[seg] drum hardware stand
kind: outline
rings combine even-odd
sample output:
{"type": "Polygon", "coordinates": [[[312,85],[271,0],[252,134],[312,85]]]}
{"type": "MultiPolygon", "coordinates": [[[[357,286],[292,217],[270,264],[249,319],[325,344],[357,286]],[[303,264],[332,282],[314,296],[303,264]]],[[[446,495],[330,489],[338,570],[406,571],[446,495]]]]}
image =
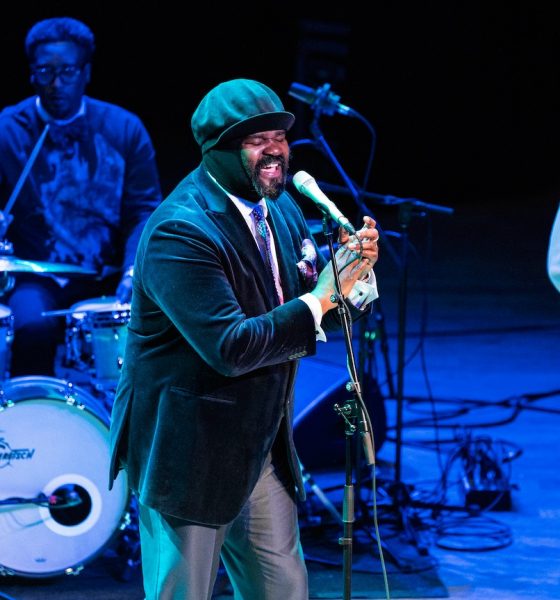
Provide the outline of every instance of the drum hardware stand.
{"type": "Polygon", "coordinates": [[[141,569],[141,551],[139,529],[138,503],[135,495],[133,493],[129,506],[129,510],[120,529],[121,533],[119,542],[116,548],[116,553],[119,559],[118,562],[120,571],[117,577],[122,581],[130,581],[134,575],[141,569]]]}
{"type": "MultiPolygon", "coordinates": [[[[429,211],[438,212],[444,214],[452,214],[454,209],[425,203],[415,199],[402,199],[391,197],[386,203],[399,205],[400,245],[400,258],[399,265],[400,277],[398,295],[398,336],[397,369],[396,411],[395,475],[395,482],[389,482],[388,493],[392,500],[392,509],[397,512],[399,525],[422,556],[426,556],[428,552],[426,547],[420,540],[406,510],[415,503],[410,499],[409,488],[402,481],[401,477],[402,465],[402,441],[403,419],[404,386],[405,350],[406,316],[408,288],[408,265],[409,227],[416,208],[416,214],[423,216],[429,211]]],[[[406,566],[409,571],[413,565],[408,562],[401,566],[406,566]]]]}

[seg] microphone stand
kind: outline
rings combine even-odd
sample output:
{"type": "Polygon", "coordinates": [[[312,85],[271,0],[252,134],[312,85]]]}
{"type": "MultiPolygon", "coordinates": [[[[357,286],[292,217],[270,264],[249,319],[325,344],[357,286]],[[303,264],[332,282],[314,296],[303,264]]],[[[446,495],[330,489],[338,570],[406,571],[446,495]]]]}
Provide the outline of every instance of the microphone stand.
{"type": "MultiPolygon", "coordinates": [[[[410,499],[409,491],[402,482],[402,444],[404,392],[406,321],[408,290],[408,263],[409,229],[414,215],[424,215],[428,212],[450,215],[455,211],[451,208],[426,202],[413,198],[402,198],[365,192],[365,197],[374,198],[378,203],[398,207],[398,218],[400,229],[400,255],[398,259],[399,271],[398,303],[397,382],[396,394],[392,394],[396,401],[395,444],[395,475],[391,487],[390,494],[393,500],[393,508],[398,512],[402,529],[404,530],[423,556],[427,553],[427,549],[421,543],[414,529],[406,515],[405,507],[417,504],[410,499]]],[[[347,192],[344,188],[321,182],[321,188],[327,191],[336,192],[347,192]]],[[[412,568],[412,563],[396,561],[399,567],[408,570],[412,568]]]]}
{"type": "MultiPolygon", "coordinates": [[[[373,465],[375,461],[371,421],[364,402],[353,351],[351,325],[349,312],[340,291],[341,290],[332,238],[332,226],[327,212],[323,210],[323,232],[327,240],[335,279],[335,287],[337,291],[338,312],[340,316],[347,353],[347,365],[351,380],[346,386],[347,390],[353,394],[353,400],[348,400],[341,406],[335,403],[334,410],[343,418],[345,425],[345,478],[342,521],[343,525],[343,536],[338,540],[343,549],[344,600],[349,600],[351,596],[353,537],[353,524],[355,520],[355,497],[352,454],[352,437],[357,429],[364,441],[365,454],[369,465],[373,465]]],[[[343,179],[363,215],[367,214],[367,208],[363,203],[355,186],[340,164],[320,130],[318,122],[321,112],[321,106],[317,105],[314,111],[314,118],[310,127],[316,143],[324,151],[343,179]]],[[[395,253],[380,226],[377,226],[379,233],[387,243],[390,253],[395,253]]]]}
{"type": "MultiPolygon", "coordinates": [[[[415,210],[422,214],[429,212],[451,215],[455,211],[451,208],[424,202],[414,198],[399,198],[394,196],[377,194],[369,192],[364,192],[365,197],[374,199],[381,204],[399,207],[399,224],[401,229],[400,238],[400,256],[396,261],[400,268],[400,276],[398,298],[398,339],[397,362],[397,387],[396,394],[391,394],[397,399],[396,431],[395,483],[398,487],[401,483],[402,457],[402,438],[403,416],[404,383],[405,346],[407,296],[408,292],[408,253],[409,237],[408,232],[415,210]]],[[[344,193],[348,191],[343,187],[321,182],[321,188],[327,191],[344,193]]],[[[353,188],[349,186],[350,192],[354,195],[353,188]]],[[[390,384],[390,390],[394,389],[390,384]]]]}
{"type": "MultiPolygon", "coordinates": [[[[404,199],[365,192],[363,196],[373,198],[384,205],[398,205],[400,210],[401,240],[400,257],[393,247],[382,228],[377,224],[382,243],[399,268],[400,276],[398,311],[398,345],[397,390],[395,395],[387,355],[385,355],[386,366],[389,370],[387,377],[392,396],[397,398],[395,478],[393,504],[400,512],[402,525],[413,538],[421,552],[417,537],[410,529],[410,525],[401,508],[408,493],[402,490],[401,479],[405,349],[407,287],[408,273],[408,229],[414,208],[424,211],[452,214],[454,209],[426,203],[416,199],[404,199]]],[[[347,402],[341,407],[335,406],[335,410],[344,418],[346,425],[346,479],[344,499],[344,537],[339,540],[345,550],[344,569],[345,599],[350,597],[351,562],[352,550],[352,524],[354,520],[354,489],[352,485],[352,468],[349,441],[351,435],[355,432],[356,408],[356,400],[351,404],[347,402]]],[[[310,126],[314,140],[302,140],[298,144],[309,143],[319,146],[338,171],[346,186],[330,186],[331,191],[337,191],[351,194],[362,215],[368,214],[368,209],[364,204],[356,187],[350,178],[345,172],[325,139],[319,127],[318,121],[322,111],[320,102],[314,105],[314,117],[310,126]]],[[[352,348],[346,336],[349,332],[345,331],[345,338],[350,364],[352,380],[348,385],[359,401],[362,419],[366,418],[369,424],[369,418],[361,397],[361,391],[353,360],[352,348]]],[[[337,278],[331,237],[327,237],[334,271],[337,278]]],[[[321,184],[322,189],[330,189],[327,185],[321,184]]],[[[322,226],[325,232],[325,216],[322,226]]],[[[401,562],[396,560],[397,565],[404,566],[401,562]]],[[[292,146],[298,145],[297,141],[292,146]]]]}
{"type": "MultiPolygon", "coordinates": [[[[323,223],[323,231],[327,240],[335,281],[336,299],[338,306],[337,311],[340,317],[347,353],[347,364],[350,375],[350,381],[345,388],[354,395],[352,400],[346,400],[342,406],[335,404],[334,408],[338,415],[345,421],[345,479],[342,516],[343,528],[343,536],[338,540],[343,550],[343,564],[344,600],[351,599],[352,558],[353,554],[353,524],[355,519],[354,506],[354,495],[352,453],[352,437],[358,429],[366,444],[373,454],[373,446],[371,440],[371,429],[367,424],[369,420],[361,392],[352,345],[351,320],[348,308],[345,303],[341,290],[339,275],[332,238],[332,223],[324,210],[323,223]],[[370,436],[368,441],[365,436],[370,436]]],[[[374,462],[373,455],[370,464],[374,462]]]]}

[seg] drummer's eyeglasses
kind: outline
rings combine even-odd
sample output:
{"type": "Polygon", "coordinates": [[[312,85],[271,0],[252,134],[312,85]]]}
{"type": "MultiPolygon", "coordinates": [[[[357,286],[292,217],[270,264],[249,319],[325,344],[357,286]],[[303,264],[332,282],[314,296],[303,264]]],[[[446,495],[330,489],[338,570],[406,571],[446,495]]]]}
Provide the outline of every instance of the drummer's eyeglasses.
{"type": "Polygon", "coordinates": [[[58,77],[62,83],[67,84],[75,83],[78,79],[83,69],[84,65],[74,65],[68,64],[56,68],[52,66],[38,66],[33,68],[32,72],[36,82],[41,85],[49,85],[58,77]]]}

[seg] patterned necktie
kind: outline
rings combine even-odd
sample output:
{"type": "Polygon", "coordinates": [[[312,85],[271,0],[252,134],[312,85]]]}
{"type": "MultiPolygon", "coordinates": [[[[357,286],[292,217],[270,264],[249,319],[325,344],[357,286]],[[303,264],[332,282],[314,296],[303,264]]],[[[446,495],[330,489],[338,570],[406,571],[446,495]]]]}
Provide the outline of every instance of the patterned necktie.
{"type": "Polygon", "coordinates": [[[274,274],[270,241],[270,236],[264,215],[264,211],[262,205],[256,205],[251,213],[255,226],[257,244],[264,262],[268,269],[276,288],[276,279],[274,274]]]}

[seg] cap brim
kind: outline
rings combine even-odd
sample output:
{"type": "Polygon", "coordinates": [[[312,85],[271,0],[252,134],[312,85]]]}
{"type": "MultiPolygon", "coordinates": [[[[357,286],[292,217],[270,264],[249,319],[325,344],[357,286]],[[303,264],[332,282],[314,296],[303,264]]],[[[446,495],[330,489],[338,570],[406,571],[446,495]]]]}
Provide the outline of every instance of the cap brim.
{"type": "Polygon", "coordinates": [[[242,138],[248,135],[263,131],[282,130],[289,130],[295,122],[295,117],[292,113],[285,111],[276,111],[274,112],[264,113],[250,117],[242,121],[237,122],[222,132],[218,138],[212,146],[207,147],[203,150],[207,150],[213,147],[234,139],[242,138]]]}

